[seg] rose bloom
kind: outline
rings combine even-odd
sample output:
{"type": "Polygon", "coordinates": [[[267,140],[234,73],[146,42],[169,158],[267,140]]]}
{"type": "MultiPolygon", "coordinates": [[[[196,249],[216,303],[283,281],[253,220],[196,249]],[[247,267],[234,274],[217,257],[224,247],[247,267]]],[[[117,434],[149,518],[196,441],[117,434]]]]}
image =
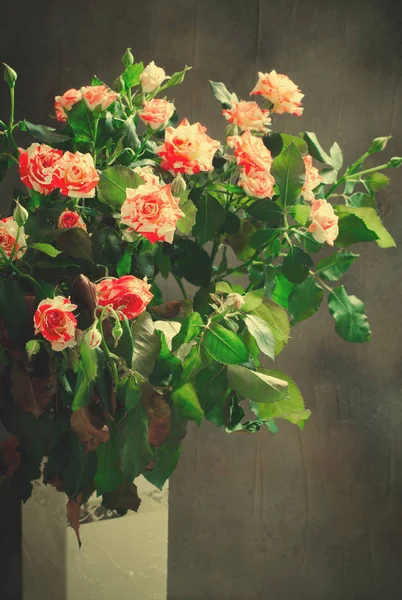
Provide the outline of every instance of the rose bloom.
{"type": "Polygon", "coordinates": [[[143,71],[140,76],[141,86],[144,93],[150,93],[154,91],[162,82],[166,77],[165,71],[162,68],[155,65],[153,60],[143,71]]]}
{"type": "Polygon", "coordinates": [[[101,281],[96,286],[97,301],[100,306],[110,306],[118,313],[121,320],[126,316],[128,320],[134,318],[145,311],[146,307],[153,297],[153,295],[150,291],[150,286],[147,282],[146,277],[143,281],[131,275],[127,275],[120,278],[106,278],[101,281]]]}
{"type": "MultiPolygon", "coordinates": [[[[28,236],[25,235],[24,228],[21,226],[17,243],[18,225],[11,215],[10,217],[4,218],[0,220],[0,247],[9,259],[13,248],[15,248],[13,259],[15,260],[20,258],[26,253],[26,240],[28,236]]],[[[2,256],[0,253],[0,263],[2,260],[2,256]]]]}
{"type": "Polygon", "coordinates": [[[320,243],[324,243],[325,242],[332,246],[333,246],[339,232],[338,223],[338,216],[335,215],[332,205],[322,198],[321,200],[313,200],[311,207],[311,216],[312,222],[308,229],[312,234],[315,240],[320,243]]]}
{"type": "Polygon", "coordinates": [[[152,99],[144,102],[143,109],[137,113],[143,122],[149,125],[152,130],[155,130],[166,125],[173,114],[175,109],[173,104],[163,99],[152,99]]]}
{"type": "Polygon", "coordinates": [[[54,175],[55,169],[59,162],[63,154],[61,150],[56,150],[45,144],[32,143],[27,150],[20,150],[19,163],[19,171],[21,180],[27,187],[36,191],[42,194],[47,195],[55,189],[54,180],[54,175]]]}
{"type": "Polygon", "coordinates": [[[309,154],[303,157],[306,170],[306,177],[304,186],[303,186],[301,195],[305,201],[311,202],[315,200],[315,196],[313,190],[321,183],[322,179],[317,168],[312,165],[312,158],[309,154]]]}
{"type": "Polygon", "coordinates": [[[150,184],[157,185],[160,183],[159,178],[157,175],[155,175],[151,167],[152,166],[145,166],[143,167],[137,167],[133,169],[135,173],[137,173],[143,180],[145,184],[150,184]]]}
{"type": "Polygon", "coordinates": [[[87,107],[93,112],[97,107],[101,107],[102,111],[106,109],[118,98],[119,94],[111,90],[104,85],[97,86],[90,86],[82,87],[81,90],[82,97],[87,107]]]}
{"type": "Polygon", "coordinates": [[[66,210],[61,213],[58,222],[58,228],[60,229],[79,228],[87,231],[86,225],[82,218],[77,212],[66,209],[66,210]]]}
{"type": "Polygon", "coordinates": [[[245,168],[246,173],[254,169],[265,170],[269,170],[273,160],[270,152],[265,146],[261,138],[253,136],[250,130],[246,130],[241,136],[229,136],[227,140],[229,147],[234,147],[234,152],[238,165],[245,168]]]}
{"type": "Polygon", "coordinates": [[[87,198],[95,196],[95,188],[99,181],[99,177],[94,165],[92,156],[89,153],[83,154],[79,152],[73,153],[67,151],[60,160],[57,165],[54,175],[54,182],[55,186],[60,188],[61,194],[75,198],[87,198]]]}
{"type": "Polygon", "coordinates": [[[235,124],[242,130],[250,129],[252,131],[256,131],[264,133],[268,133],[270,130],[267,126],[271,124],[271,120],[269,116],[269,111],[261,109],[255,101],[241,101],[239,102],[233,102],[231,109],[225,109],[222,113],[229,122],[235,124]]]}
{"type": "Polygon", "coordinates": [[[213,171],[212,158],[220,146],[220,142],[209,137],[206,133],[206,128],[199,123],[192,124],[191,126],[187,119],[183,119],[177,128],[167,127],[165,131],[165,140],[164,144],[158,147],[156,151],[158,155],[162,157],[161,168],[177,173],[195,174],[201,171],[213,171]]]}
{"type": "Polygon", "coordinates": [[[62,96],[56,96],[54,106],[57,120],[61,122],[67,121],[67,114],[75,104],[81,100],[82,96],[81,91],[71,88],[65,92],[62,96]]]}
{"type": "Polygon", "coordinates": [[[258,198],[269,198],[273,196],[274,190],[275,180],[268,170],[257,169],[253,168],[248,173],[243,171],[240,176],[239,184],[248,196],[258,198]]]}
{"type": "Polygon", "coordinates": [[[135,189],[126,188],[126,199],[121,208],[121,223],[128,226],[128,232],[136,231],[145,237],[152,243],[159,241],[164,241],[172,244],[177,221],[184,215],[178,206],[178,200],[172,195],[170,183],[166,185],[154,184],[144,184],[135,189]]]}
{"type": "Polygon", "coordinates": [[[255,86],[250,95],[254,94],[261,95],[273,104],[272,112],[278,114],[289,113],[297,116],[301,116],[303,111],[301,107],[301,101],[304,96],[299,88],[290,80],[288,76],[281,74],[277,74],[275,70],[270,73],[258,73],[259,78],[255,86]]]}
{"type": "Polygon", "coordinates": [[[76,346],[75,333],[77,325],[77,320],[73,313],[77,306],[71,303],[70,300],[62,296],[57,296],[53,299],[48,298],[40,302],[34,316],[35,334],[41,334],[46,340],[50,341],[53,350],[60,351],[68,347],[76,346]]]}

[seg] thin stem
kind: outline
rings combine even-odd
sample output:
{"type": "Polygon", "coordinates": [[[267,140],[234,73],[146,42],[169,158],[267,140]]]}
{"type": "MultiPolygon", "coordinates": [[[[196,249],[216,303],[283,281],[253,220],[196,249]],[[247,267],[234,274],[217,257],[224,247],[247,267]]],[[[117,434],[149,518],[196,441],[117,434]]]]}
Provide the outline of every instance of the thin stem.
{"type": "Polygon", "coordinates": [[[150,127],[149,129],[144,136],[141,144],[134,157],[133,162],[137,160],[140,156],[142,153],[144,149],[146,144],[154,132],[150,127]]]}
{"type": "Polygon", "coordinates": [[[96,146],[97,138],[98,128],[100,117],[100,115],[95,119],[94,126],[92,135],[93,139],[93,149],[92,147],[93,153],[93,160],[95,167],[96,165],[97,151],[96,146]]]}
{"type": "Polygon", "coordinates": [[[213,264],[215,258],[219,248],[220,242],[218,239],[215,239],[214,241],[212,250],[211,255],[211,264],[213,264]]]}
{"type": "Polygon", "coordinates": [[[326,284],[322,279],[322,278],[318,276],[317,272],[311,271],[310,269],[309,273],[328,291],[331,292],[333,291],[331,287],[326,284]]]}
{"type": "Polygon", "coordinates": [[[182,282],[181,278],[175,275],[174,277],[183,295],[184,299],[187,299],[188,297],[186,291],[182,282]]]}
{"type": "Polygon", "coordinates": [[[8,131],[8,135],[11,141],[17,152],[18,154],[18,147],[15,141],[13,134],[13,128],[15,113],[15,91],[14,87],[10,87],[10,115],[8,131]]]}

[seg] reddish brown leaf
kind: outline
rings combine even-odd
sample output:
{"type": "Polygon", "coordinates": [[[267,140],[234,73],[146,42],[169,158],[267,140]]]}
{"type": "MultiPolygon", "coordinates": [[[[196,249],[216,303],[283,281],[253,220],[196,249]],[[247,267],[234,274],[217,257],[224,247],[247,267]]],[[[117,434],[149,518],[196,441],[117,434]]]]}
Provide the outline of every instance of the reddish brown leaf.
{"type": "Polygon", "coordinates": [[[115,491],[103,494],[103,501],[102,503],[104,507],[110,510],[115,510],[119,512],[126,512],[128,509],[137,512],[141,502],[137,492],[137,486],[133,483],[126,482],[125,484],[121,486],[115,491]]]}
{"type": "Polygon", "coordinates": [[[180,314],[181,306],[181,301],[168,301],[167,303],[151,307],[151,311],[159,317],[167,319],[176,317],[180,314]]]}
{"type": "Polygon", "coordinates": [[[169,406],[164,397],[153,390],[149,393],[143,393],[142,400],[146,406],[148,417],[148,438],[150,445],[156,447],[162,445],[166,440],[170,432],[171,424],[171,411],[169,406]]]}
{"type": "Polygon", "coordinates": [[[55,394],[57,382],[54,374],[47,376],[36,377],[35,375],[31,375],[26,367],[20,361],[13,363],[10,376],[11,382],[11,389],[14,400],[19,407],[24,411],[33,413],[38,418],[44,411],[55,394]]]}
{"type": "Polygon", "coordinates": [[[94,311],[97,305],[96,290],[96,285],[89,280],[87,276],[80,274],[75,280],[73,286],[73,299],[81,306],[85,307],[93,321],[94,311]]]}
{"type": "Polygon", "coordinates": [[[70,421],[72,428],[78,435],[86,451],[93,451],[101,444],[109,440],[110,436],[107,426],[103,423],[101,419],[96,416],[90,411],[89,407],[83,407],[72,414],[70,421]]]}
{"type": "Polygon", "coordinates": [[[78,494],[77,498],[69,498],[67,505],[67,517],[70,523],[70,525],[73,529],[75,531],[79,547],[81,547],[81,542],[79,528],[80,530],[80,525],[79,518],[80,508],[82,501],[82,494],[78,494]]]}

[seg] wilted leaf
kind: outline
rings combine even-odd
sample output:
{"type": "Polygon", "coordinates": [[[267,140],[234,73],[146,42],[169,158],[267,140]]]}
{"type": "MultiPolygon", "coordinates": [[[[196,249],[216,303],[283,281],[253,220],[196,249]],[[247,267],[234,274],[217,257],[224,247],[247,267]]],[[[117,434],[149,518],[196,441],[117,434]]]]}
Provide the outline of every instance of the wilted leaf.
{"type": "Polygon", "coordinates": [[[80,508],[82,501],[82,494],[78,494],[77,498],[69,498],[67,502],[67,517],[69,521],[71,526],[75,532],[79,546],[81,548],[80,529],[80,522],[79,520],[80,508]]]}
{"type": "Polygon", "coordinates": [[[72,428],[77,434],[83,444],[86,451],[94,451],[101,444],[108,441],[110,437],[108,427],[103,423],[101,419],[92,414],[89,407],[88,406],[80,408],[78,411],[73,412],[70,419],[70,423],[72,428]]]}

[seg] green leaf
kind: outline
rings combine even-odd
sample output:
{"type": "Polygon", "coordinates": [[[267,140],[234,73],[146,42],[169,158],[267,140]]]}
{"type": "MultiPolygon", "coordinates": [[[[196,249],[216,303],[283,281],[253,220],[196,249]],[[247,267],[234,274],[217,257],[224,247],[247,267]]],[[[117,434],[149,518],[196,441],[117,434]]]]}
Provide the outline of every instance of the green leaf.
{"type": "Polygon", "coordinates": [[[201,287],[208,286],[209,284],[212,272],[212,266],[210,256],[195,242],[187,238],[177,238],[175,241],[175,250],[171,258],[172,264],[172,269],[174,274],[184,278],[194,285],[201,287]],[[195,264],[198,267],[194,268],[195,264]]]}
{"type": "Polygon", "coordinates": [[[87,380],[82,369],[78,372],[72,405],[72,411],[75,412],[89,404],[92,396],[92,387],[91,383],[87,380]]]}
{"type": "Polygon", "coordinates": [[[116,210],[120,209],[126,198],[126,188],[136,188],[144,183],[142,178],[130,168],[122,166],[112,166],[103,171],[100,176],[100,181],[98,187],[98,196],[101,201],[109,205],[116,210]]]}
{"type": "Polygon", "coordinates": [[[133,481],[133,479],[144,472],[149,464],[154,461],[154,456],[148,440],[148,416],[146,411],[141,402],[138,402],[134,408],[128,412],[127,416],[119,429],[119,448],[122,471],[129,481],[133,481]]]}
{"type": "Polygon", "coordinates": [[[127,366],[131,367],[133,356],[134,349],[132,333],[131,334],[130,325],[128,320],[125,316],[124,318],[120,323],[123,333],[114,349],[114,353],[123,358],[127,365],[127,366]]]}
{"type": "Polygon", "coordinates": [[[68,122],[72,129],[73,129],[75,142],[90,143],[92,140],[92,131],[94,124],[93,114],[86,108],[85,102],[81,100],[72,107],[68,113],[68,122]]]}
{"type": "Polygon", "coordinates": [[[183,362],[183,370],[180,381],[184,382],[191,379],[194,379],[199,371],[204,367],[206,362],[203,356],[199,345],[193,345],[189,353],[185,358],[183,362]]]}
{"type": "Polygon", "coordinates": [[[55,257],[59,255],[61,252],[59,251],[53,246],[49,244],[45,243],[35,243],[29,246],[32,248],[41,252],[51,257],[55,257]]]}
{"type": "Polygon", "coordinates": [[[231,287],[227,282],[221,281],[222,282],[217,282],[215,288],[215,293],[218,294],[229,294],[233,291],[231,287]]]}
{"type": "Polygon", "coordinates": [[[120,459],[118,447],[118,433],[116,429],[112,429],[110,433],[110,439],[106,442],[99,445],[96,451],[97,459],[97,469],[95,477],[95,484],[98,495],[100,495],[114,491],[124,483],[125,479],[120,467],[120,459]]]}
{"type": "Polygon", "coordinates": [[[122,78],[124,82],[126,89],[130,89],[131,87],[139,85],[140,81],[140,76],[144,69],[143,61],[139,63],[133,64],[128,65],[122,75],[122,78]]]}
{"type": "Polygon", "coordinates": [[[133,410],[141,399],[141,391],[139,383],[134,375],[130,375],[125,377],[119,381],[118,390],[118,394],[122,399],[127,411],[133,410]]]}
{"type": "Polygon", "coordinates": [[[341,250],[318,262],[316,266],[316,271],[319,276],[329,281],[337,281],[343,276],[353,263],[359,256],[359,255],[346,250],[341,250]]]}
{"type": "Polygon", "coordinates": [[[203,194],[197,203],[197,209],[195,225],[192,230],[193,235],[198,239],[200,246],[202,246],[209,240],[213,239],[217,229],[223,224],[225,217],[225,211],[224,209],[215,198],[208,194],[203,194]]]}
{"type": "Polygon", "coordinates": [[[357,192],[349,197],[346,203],[347,206],[356,207],[369,207],[377,210],[377,205],[375,199],[369,195],[361,192],[357,192]]]}
{"type": "Polygon", "coordinates": [[[276,239],[282,232],[277,229],[268,228],[270,229],[260,229],[256,231],[251,235],[250,240],[250,244],[252,248],[258,249],[272,241],[276,239]]]}
{"type": "Polygon", "coordinates": [[[307,144],[301,137],[291,135],[283,133],[280,134],[280,135],[283,141],[283,149],[284,149],[293,143],[295,144],[301,154],[304,155],[308,153],[308,149],[307,144]]]}
{"type": "Polygon", "coordinates": [[[122,241],[117,232],[114,228],[108,226],[96,229],[91,239],[92,241],[93,254],[95,262],[98,264],[104,265],[111,269],[114,269],[121,259],[122,255],[122,241]]]}
{"type": "Polygon", "coordinates": [[[300,225],[305,226],[310,217],[311,211],[311,207],[306,205],[302,205],[298,204],[293,206],[289,210],[289,212],[293,217],[300,225]]]}
{"type": "Polygon", "coordinates": [[[272,294],[272,300],[287,310],[288,306],[289,297],[295,286],[295,284],[291,283],[280,271],[274,278],[275,285],[274,290],[272,294]]]}
{"type": "Polygon", "coordinates": [[[298,247],[293,247],[283,261],[283,273],[290,282],[297,284],[302,282],[308,276],[310,268],[313,266],[313,262],[310,256],[298,247]]]}
{"type": "Polygon", "coordinates": [[[60,234],[57,241],[57,245],[59,249],[74,258],[92,261],[92,250],[91,239],[88,234],[88,233],[79,228],[70,228],[72,229],[67,229],[60,234]]]}
{"type": "Polygon", "coordinates": [[[371,330],[368,322],[367,317],[364,313],[364,304],[354,295],[349,296],[343,286],[339,286],[332,291],[328,297],[328,302],[329,310],[335,321],[335,329],[340,336],[347,341],[355,343],[362,343],[368,341],[371,337],[371,330]]]}
{"type": "Polygon", "coordinates": [[[330,150],[331,162],[332,167],[333,166],[334,170],[338,171],[342,168],[343,164],[343,155],[341,149],[337,143],[335,142],[332,146],[330,150]]]}
{"type": "Polygon", "coordinates": [[[254,310],[259,306],[260,306],[263,300],[264,296],[264,289],[258,289],[260,290],[249,291],[244,297],[244,303],[242,307],[242,311],[248,313],[254,310]]]}
{"type": "Polygon", "coordinates": [[[275,202],[269,199],[262,199],[254,202],[246,209],[249,215],[255,219],[265,222],[268,228],[275,228],[283,225],[283,212],[282,208],[278,206],[275,202]]]}
{"type": "MultiPolygon", "coordinates": [[[[354,215],[360,219],[368,230],[376,235],[376,241],[379,247],[384,248],[395,247],[396,245],[395,241],[383,225],[379,216],[373,208],[367,207],[348,207],[341,205],[336,207],[340,220],[345,215],[354,215]]],[[[335,243],[339,243],[337,239],[335,243]]]]}
{"type": "Polygon", "coordinates": [[[185,215],[179,219],[176,224],[176,228],[184,235],[190,235],[196,220],[197,209],[193,202],[188,198],[188,191],[180,197],[179,207],[185,215]]]}
{"type": "Polygon", "coordinates": [[[295,286],[289,298],[289,312],[292,318],[291,323],[293,325],[312,316],[320,307],[323,297],[323,289],[317,283],[313,276],[309,276],[300,284],[295,286]]]}
{"type": "Polygon", "coordinates": [[[62,143],[70,139],[70,137],[63,134],[57,133],[55,129],[47,126],[41,125],[35,125],[29,122],[30,121],[25,121],[26,127],[30,134],[37,140],[42,143],[45,143],[52,146],[62,143]]]}
{"type": "Polygon", "coordinates": [[[250,370],[239,365],[230,365],[227,370],[227,374],[229,386],[234,389],[244,398],[257,402],[277,402],[282,400],[287,397],[288,383],[281,379],[250,370]]]}
{"type": "Polygon", "coordinates": [[[116,269],[118,277],[121,277],[130,273],[131,269],[132,257],[134,247],[133,243],[126,246],[126,247],[122,255],[117,264],[116,269]]]}
{"type": "Polygon", "coordinates": [[[155,263],[159,270],[162,277],[166,279],[169,275],[171,270],[171,262],[169,256],[166,254],[164,254],[161,246],[159,246],[157,251],[154,256],[155,263]]]}
{"type": "Polygon", "coordinates": [[[145,312],[137,317],[133,324],[131,329],[133,341],[133,355],[131,368],[144,376],[148,376],[152,371],[159,354],[161,347],[161,343],[159,335],[155,331],[154,323],[149,313],[145,312]]]}
{"type": "Polygon", "coordinates": [[[82,364],[82,370],[87,382],[92,382],[96,378],[97,374],[97,369],[98,365],[97,360],[97,353],[96,349],[90,348],[84,340],[79,347],[79,352],[82,364]]]}
{"type": "Polygon", "coordinates": [[[188,343],[193,340],[196,336],[200,334],[201,328],[204,324],[202,318],[198,312],[192,312],[186,316],[179,331],[172,341],[172,350],[175,351],[184,343],[188,343]]]}
{"type": "Polygon", "coordinates": [[[343,206],[336,207],[336,212],[339,218],[338,224],[339,228],[339,233],[335,241],[335,245],[342,247],[348,246],[357,243],[377,240],[379,236],[373,231],[369,229],[362,219],[348,211],[351,210],[358,210],[343,206]]]}
{"type": "Polygon", "coordinates": [[[260,350],[266,355],[273,360],[275,356],[275,339],[270,328],[264,320],[255,315],[247,315],[244,319],[246,325],[249,332],[254,338],[260,350]]]}
{"type": "Polygon", "coordinates": [[[29,317],[29,313],[25,298],[25,291],[17,281],[0,277],[0,311],[1,319],[4,321],[5,329],[10,339],[18,345],[23,345],[29,339],[32,326],[32,322],[29,317]]]}
{"type": "Polygon", "coordinates": [[[281,200],[284,207],[294,204],[300,194],[305,181],[305,167],[303,159],[299,151],[293,142],[277,157],[273,160],[271,171],[279,190],[281,200]]]}
{"type": "Polygon", "coordinates": [[[228,382],[226,374],[226,368],[218,363],[213,363],[200,371],[195,380],[195,386],[200,403],[204,413],[208,413],[220,402],[223,397],[226,397],[228,388],[228,382]]]}
{"type": "Polygon", "coordinates": [[[270,328],[275,338],[275,354],[278,355],[282,350],[289,340],[290,328],[288,317],[286,311],[279,305],[273,301],[265,297],[262,304],[255,309],[252,313],[264,320],[270,328]]]}
{"type": "Polygon", "coordinates": [[[332,166],[332,161],[330,157],[323,149],[318,141],[316,134],[312,132],[304,132],[303,137],[306,142],[308,147],[309,153],[313,158],[319,161],[328,165],[332,166]]]}
{"type": "Polygon", "coordinates": [[[233,332],[218,324],[216,324],[206,331],[203,341],[203,346],[211,357],[221,363],[226,364],[240,364],[248,361],[249,356],[247,348],[241,339],[233,332]]]}
{"type": "Polygon", "coordinates": [[[386,175],[382,173],[377,172],[369,175],[364,178],[364,182],[368,189],[373,192],[379,191],[385,187],[390,183],[390,179],[386,175]]]}
{"type": "Polygon", "coordinates": [[[180,84],[184,81],[185,75],[187,71],[191,70],[192,67],[185,66],[185,67],[182,71],[176,72],[172,75],[168,81],[160,88],[160,91],[180,84]]]}
{"type": "Polygon", "coordinates": [[[222,104],[223,108],[231,108],[233,102],[237,102],[238,100],[237,96],[229,92],[226,87],[224,83],[220,82],[209,81],[211,88],[213,94],[218,101],[222,104]]]}
{"type": "Polygon", "coordinates": [[[174,404],[182,418],[188,420],[194,420],[198,425],[200,424],[204,413],[202,409],[196,392],[194,386],[190,382],[186,382],[182,386],[175,389],[171,394],[174,404]]]}
{"type": "Polygon", "coordinates": [[[301,429],[303,429],[306,421],[310,416],[310,411],[305,409],[304,402],[300,391],[292,379],[281,371],[275,370],[270,370],[262,369],[261,372],[269,376],[277,377],[288,382],[288,397],[277,403],[268,403],[254,402],[250,403],[250,407],[259,419],[272,419],[281,418],[295,424],[301,429]]]}
{"type": "Polygon", "coordinates": [[[125,146],[130,148],[134,150],[138,150],[141,145],[141,142],[137,132],[136,126],[134,120],[134,116],[132,115],[128,117],[124,124],[123,130],[125,135],[125,146]]]}

